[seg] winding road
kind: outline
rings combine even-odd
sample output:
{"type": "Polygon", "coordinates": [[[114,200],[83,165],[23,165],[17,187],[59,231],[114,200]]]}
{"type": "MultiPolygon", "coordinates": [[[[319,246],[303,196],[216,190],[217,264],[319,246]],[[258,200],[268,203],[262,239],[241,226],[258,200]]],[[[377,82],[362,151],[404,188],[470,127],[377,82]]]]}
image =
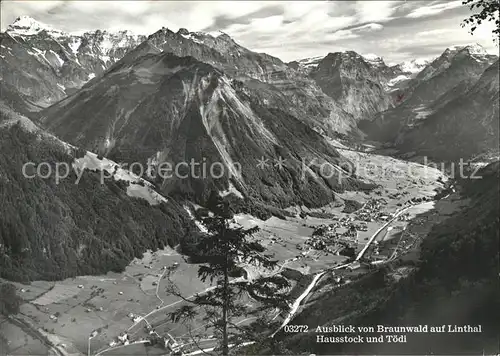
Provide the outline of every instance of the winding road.
{"type": "MultiPolygon", "coordinates": [[[[312,281],[300,296],[292,304],[287,316],[277,330],[269,336],[272,338],[287,325],[289,324],[299,309],[303,301],[313,290],[316,286],[319,280],[329,271],[348,267],[351,263],[341,265],[322,271],[315,275],[312,281]]],[[[388,221],[372,235],[363,248],[358,254],[353,262],[354,262],[359,261],[379,234],[398,218],[403,213],[410,208],[419,204],[414,204],[401,209],[394,214],[391,220],[388,221]]],[[[154,309],[143,317],[140,321],[132,324],[127,330],[128,331],[139,324],[143,320],[147,322],[146,318],[154,314],[155,313],[183,302],[183,300],[181,299],[168,305],[162,306],[158,309],[154,309]]],[[[196,351],[184,355],[188,356],[195,355],[213,351],[214,347],[196,351]]],[[[216,287],[210,287],[205,290],[189,297],[186,299],[192,299],[197,295],[205,293],[215,288],[216,287]]],[[[112,348],[108,348],[99,352],[96,356],[100,355],[107,351],[114,350],[119,347],[116,347],[112,348]]],[[[273,273],[274,274],[279,273],[287,263],[286,260],[280,267],[278,271],[273,273]]],[[[230,281],[233,283],[241,280],[244,278],[240,277],[230,281]]],[[[254,342],[248,342],[243,344],[246,345],[252,344],[254,342]]],[[[130,345],[137,344],[137,342],[129,344],[130,345]]],[[[157,290],[158,292],[158,287],[160,283],[158,283],[157,290]]],[[[122,348],[126,345],[121,345],[122,348]]],[[[178,346],[185,346],[182,344],[178,346]]]]}
{"type": "Polygon", "coordinates": [[[414,205],[410,205],[410,206],[404,208],[400,210],[394,214],[392,219],[387,222],[373,234],[361,251],[360,251],[356,257],[355,261],[359,261],[363,256],[369,247],[372,242],[377,238],[378,234],[388,227],[391,224],[403,213],[407,210],[413,206],[414,205]]]}
{"type": "MultiPolygon", "coordinates": [[[[329,271],[344,268],[352,264],[348,263],[343,265],[337,266],[321,272],[316,275],[310,284],[306,289],[295,301],[292,305],[291,309],[288,314],[281,326],[270,336],[272,338],[293,319],[303,300],[309,295],[323,275],[329,271]]],[[[380,232],[386,228],[392,223],[403,213],[415,205],[411,205],[402,209],[401,209],[394,214],[393,218],[386,223],[374,233],[366,244],[357,256],[354,261],[358,261],[361,257],[362,258],[372,242],[376,239],[380,232]]]]}

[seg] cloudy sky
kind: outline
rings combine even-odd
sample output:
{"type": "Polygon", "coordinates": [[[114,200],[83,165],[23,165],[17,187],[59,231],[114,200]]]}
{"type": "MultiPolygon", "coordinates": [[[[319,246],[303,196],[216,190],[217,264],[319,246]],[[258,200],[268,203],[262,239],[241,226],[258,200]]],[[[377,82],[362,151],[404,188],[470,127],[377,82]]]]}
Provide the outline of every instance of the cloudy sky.
{"type": "Polygon", "coordinates": [[[220,30],[228,34],[244,46],[255,51],[268,53],[287,61],[326,54],[334,51],[354,50],[362,54],[376,54],[385,58],[388,63],[394,63],[413,58],[427,58],[439,55],[447,46],[479,43],[490,52],[497,53],[491,32],[493,24],[480,25],[473,37],[459,24],[471,12],[458,1],[422,1],[418,0],[396,1],[252,1],[245,2],[203,1],[197,2],[175,1],[1,1],[1,26],[3,30],[19,16],[27,15],[51,26],[69,32],[80,32],[97,29],[108,30],[120,30],[127,29],[137,33],[150,34],[165,26],[176,32],[181,26],[191,31],[209,31],[220,30]]]}

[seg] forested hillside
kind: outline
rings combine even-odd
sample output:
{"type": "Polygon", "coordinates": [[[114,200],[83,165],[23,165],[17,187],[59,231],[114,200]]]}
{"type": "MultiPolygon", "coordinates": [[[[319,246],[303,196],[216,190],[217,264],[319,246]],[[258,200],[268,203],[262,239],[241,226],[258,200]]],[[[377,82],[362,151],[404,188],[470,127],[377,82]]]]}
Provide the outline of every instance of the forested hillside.
{"type": "Polygon", "coordinates": [[[30,179],[23,177],[22,167],[25,162],[49,162],[54,169],[56,162],[67,162],[70,166],[75,157],[72,152],[59,141],[26,130],[19,124],[0,128],[0,277],[12,280],[59,279],[77,275],[105,273],[110,270],[120,271],[135,257],[141,256],[147,249],[157,249],[167,245],[174,246],[189,232],[192,224],[184,209],[172,200],[153,206],[145,200],[128,196],[126,192],[127,183],[110,179],[101,184],[99,172],[85,171],[79,183],[75,184],[77,177],[74,171],[57,185],[54,176],[47,179],[37,177],[30,179]]]}

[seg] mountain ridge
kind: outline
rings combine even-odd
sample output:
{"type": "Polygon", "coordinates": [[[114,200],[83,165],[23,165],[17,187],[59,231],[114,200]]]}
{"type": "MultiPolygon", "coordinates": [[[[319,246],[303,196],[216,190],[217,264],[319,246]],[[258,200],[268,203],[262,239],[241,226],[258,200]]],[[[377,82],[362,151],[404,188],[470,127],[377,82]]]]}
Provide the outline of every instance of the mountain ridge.
{"type": "Polygon", "coordinates": [[[112,33],[98,30],[91,32],[85,32],[80,35],[66,33],[43,24],[29,17],[21,17],[0,34],[0,52],[1,80],[7,84],[16,87],[20,93],[39,106],[45,107],[65,97],[79,88],[89,80],[101,74],[111,65],[147,37],[139,35],[132,35],[126,31],[112,33]]]}
{"type": "Polygon", "coordinates": [[[343,190],[342,186],[359,185],[354,177],[339,178],[339,173],[329,178],[317,174],[318,162],[310,167],[317,172],[303,176],[305,168],[301,161],[319,159],[335,166],[349,165],[347,161],[318,133],[301,120],[278,108],[268,107],[247,83],[232,79],[217,68],[191,57],[180,57],[167,52],[148,54],[138,58],[131,66],[126,58],[113,66],[104,76],[89,83],[76,94],[43,111],[40,119],[52,132],[74,144],[113,157],[119,161],[148,163],[160,159],[160,163],[166,160],[174,164],[191,159],[201,163],[204,158],[208,163],[222,162],[231,175],[219,181],[208,178],[205,182],[195,179],[161,182],[167,191],[181,191],[194,197],[198,203],[204,200],[208,185],[215,184],[219,191],[226,190],[230,182],[245,196],[281,207],[304,203],[311,206],[321,205],[333,200],[335,190],[343,190]],[[261,156],[272,159],[287,158],[290,165],[283,171],[272,166],[265,172],[254,169],[261,156]],[[242,163],[242,177],[234,172],[234,162],[242,163]],[[106,97],[107,106],[96,105],[106,97]],[[296,129],[294,135],[287,126],[296,129]],[[277,184],[274,189],[270,182],[277,184]],[[117,117],[113,122],[109,117],[117,117]]]}

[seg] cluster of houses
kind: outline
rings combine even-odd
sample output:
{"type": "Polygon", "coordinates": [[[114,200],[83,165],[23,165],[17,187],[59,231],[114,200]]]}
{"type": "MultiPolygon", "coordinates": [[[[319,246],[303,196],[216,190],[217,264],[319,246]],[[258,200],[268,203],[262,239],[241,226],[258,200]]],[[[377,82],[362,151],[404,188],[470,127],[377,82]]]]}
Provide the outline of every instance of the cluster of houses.
{"type": "MultiPolygon", "coordinates": [[[[359,231],[368,231],[368,223],[376,221],[389,221],[394,215],[382,211],[383,206],[388,202],[383,198],[375,198],[369,200],[364,206],[349,216],[344,216],[340,218],[334,218],[334,222],[330,224],[313,227],[314,231],[311,238],[304,243],[309,246],[309,249],[322,250],[329,253],[336,254],[344,254],[343,251],[351,250],[357,247],[359,231]]],[[[400,215],[399,220],[404,221],[409,220],[409,213],[400,215]]],[[[304,250],[304,247],[297,245],[297,249],[304,250]]],[[[302,252],[302,256],[308,253],[302,252]]]]}
{"type": "Polygon", "coordinates": [[[174,339],[170,337],[166,337],[164,336],[162,337],[155,333],[155,334],[150,336],[147,340],[149,345],[160,345],[174,354],[178,352],[181,346],[174,339]]]}
{"type": "Polygon", "coordinates": [[[118,336],[118,340],[122,343],[125,344],[125,345],[129,343],[128,336],[128,334],[126,333],[122,333],[118,336]]]}
{"type": "Polygon", "coordinates": [[[368,229],[366,224],[355,223],[353,217],[342,217],[342,218],[329,225],[322,225],[315,227],[312,237],[307,240],[305,244],[310,246],[310,248],[317,250],[323,250],[329,253],[336,254],[340,254],[347,248],[356,248],[357,231],[365,231],[368,229]]]}
{"type": "Polygon", "coordinates": [[[279,243],[282,243],[283,242],[283,238],[275,234],[274,233],[269,242],[269,244],[279,243]]]}
{"type": "Polygon", "coordinates": [[[130,341],[128,337],[128,334],[124,332],[122,332],[117,338],[117,340],[112,340],[109,344],[110,347],[112,347],[120,345],[127,345],[131,342],[130,341]]]}
{"type": "Polygon", "coordinates": [[[410,219],[410,214],[408,213],[404,213],[399,216],[398,217],[398,221],[409,221],[410,219]]]}
{"type": "Polygon", "coordinates": [[[370,222],[382,220],[383,221],[388,220],[390,216],[388,214],[381,212],[382,206],[387,204],[387,201],[383,198],[378,198],[374,199],[370,199],[362,208],[355,212],[355,216],[357,220],[366,222],[370,222]]]}
{"type": "Polygon", "coordinates": [[[129,313],[128,316],[134,323],[136,323],[142,320],[142,317],[138,315],[136,315],[133,313],[129,313]]]}
{"type": "Polygon", "coordinates": [[[411,198],[408,202],[414,204],[430,201],[434,200],[433,199],[432,197],[428,197],[424,196],[425,197],[415,197],[411,198]]]}

